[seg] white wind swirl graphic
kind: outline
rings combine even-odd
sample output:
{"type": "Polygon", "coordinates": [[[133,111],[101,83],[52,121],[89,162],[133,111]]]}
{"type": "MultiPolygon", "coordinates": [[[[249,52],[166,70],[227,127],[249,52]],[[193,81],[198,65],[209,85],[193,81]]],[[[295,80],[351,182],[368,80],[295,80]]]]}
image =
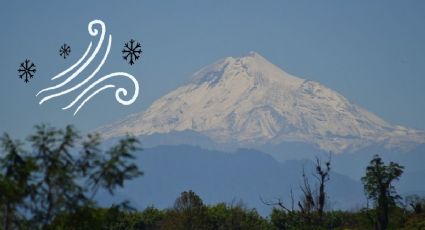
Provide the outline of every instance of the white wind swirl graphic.
{"type": "MultiPolygon", "coordinates": [[[[49,91],[62,88],[60,92],[50,94],[42,98],[39,103],[40,105],[49,100],[69,93],[80,88],[91,80],[103,66],[109,54],[112,41],[112,35],[109,34],[106,51],[100,63],[90,75],[80,82],[72,86],[65,87],[68,83],[79,75],[94,59],[102,46],[105,36],[106,27],[103,21],[99,20],[93,20],[88,25],[89,34],[94,37],[98,35],[99,31],[93,26],[97,24],[101,26],[101,32],[98,44],[93,52],[87,60],[80,66],[90,52],[92,47],[92,41],[89,45],[82,57],[74,64],[67,69],[53,77],[51,80],[55,80],[65,76],[79,66],[79,68],[59,84],[40,90],[36,95],[37,98],[39,95],[49,91]]],[[[116,86],[112,84],[106,84],[96,90],[86,97],[86,95],[90,90],[96,87],[104,81],[110,78],[118,76],[129,78],[134,83],[134,94],[129,100],[122,99],[120,94],[127,97],[127,90],[124,88],[117,88],[115,92],[115,98],[120,104],[127,105],[131,104],[137,99],[139,92],[139,84],[135,77],[130,74],[123,72],[115,72],[106,75],[99,78],[89,85],[70,103],[61,110],[66,110],[78,105],[74,112],[74,117],[78,112],[92,97],[106,89],[111,88],[115,88],[116,86]]]]}

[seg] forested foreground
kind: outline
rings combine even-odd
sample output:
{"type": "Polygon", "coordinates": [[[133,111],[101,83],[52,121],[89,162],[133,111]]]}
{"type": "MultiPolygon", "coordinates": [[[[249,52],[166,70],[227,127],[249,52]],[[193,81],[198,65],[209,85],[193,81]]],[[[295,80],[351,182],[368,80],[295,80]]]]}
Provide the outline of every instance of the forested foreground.
{"type": "Polygon", "coordinates": [[[288,204],[279,199],[262,202],[274,209],[269,217],[261,217],[256,211],[244,207],[243,203],[206,205],[194,191],[184,191],[168,209],[162,210],[151,207],[141,210],[134,209],[129,202],[125,202],[108,207],[101,207],[96,201],[96,195],[102,189],[113,195],[117,188],[123,187],[128,180],[143,179],[143,172],[134,162],[136,150],[140,150],[139,142],[135,137],[127,136],[106,149],[101,144],[100,135],[92,134],[82,137],[71,125],[63,129],[58,129],[45,125],[35,127],[35,133],[30,135],[24,143],[5,134],[0,139],[0,211],[1,229],[7,230],[12,229],[425,229],[425,198],[415,195],[400,197],[393,185],[403,174],[404,167],[394,162],[385,163],[378,155],[373,156],[362,180],[367,201],[363,207],[351,212],[334,210],[329,210],[327,203],[333,198],[328,196],[326,188],[331,168],[331,159],[324,160],[317,158],[312,182],[303,172],[300,176],[303,182],[300,186],[303,195],[295,198],[291,192],[281,196],[291,198],[288,204]]]}

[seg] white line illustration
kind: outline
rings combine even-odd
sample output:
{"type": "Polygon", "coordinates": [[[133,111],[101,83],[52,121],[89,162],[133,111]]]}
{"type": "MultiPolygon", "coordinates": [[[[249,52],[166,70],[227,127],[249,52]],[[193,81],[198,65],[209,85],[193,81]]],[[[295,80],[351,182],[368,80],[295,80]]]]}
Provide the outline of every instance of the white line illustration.
{"type": "MultiPolygon", "coordinates": [[[[92,43],[91,41],[86,51],[79,60],[67,69],[51,78],[52,81],[61,78],[71,72],[77,67],[80,66],[79,68],[62,82],[53,86],[42,89],[36,95],[36,97],[45,92],[57,89],[63,88],[62,90],[43,97],[39,103],[40,105],[49,100],[69,93],[85,85],[95,77],[104,64],[109,54],[112,41],[112,36],[110,33],[108,37],[108,42],[105,53],[101,61],[94,71],[88,76],[78,83],[72,86],[64,87],[78,76],[90,65],[97,55],[103,44],[105,37],[106,27],[103,21],[99,20],[93,20],[88,25],[89,34],[94,37],[98,35],[99,33],[98,29],[94,28],[95,25],[100,25],[101,29],[100,37],[97,45],[95,49],[88,59],[81,65],[82,63],[90,52],[92,47],[92,43]]],[[[74,112],[74,117],[82,107],[94,96],[104,90],[110,88],[115,88],[116,86],[112,84],[104,85],[96,90],[79,103],[80,100],[91,90],[106,80],[110,78],[119,76],[128,78],[134,83],[134,94],[129,100],[122,99],[120,94],[127,97],[127,90],[124,88],[117,88],[115,92],[115,97],[118,102],[123,105],[131,105],[137,99],[139,92],[139,84],[137,80],[133,75],[123,72],[113,72],[97,79],[87,87],[70,103],[61,110],[66,110],[73,107],[75,104],[80,103],[74,112]]]]}

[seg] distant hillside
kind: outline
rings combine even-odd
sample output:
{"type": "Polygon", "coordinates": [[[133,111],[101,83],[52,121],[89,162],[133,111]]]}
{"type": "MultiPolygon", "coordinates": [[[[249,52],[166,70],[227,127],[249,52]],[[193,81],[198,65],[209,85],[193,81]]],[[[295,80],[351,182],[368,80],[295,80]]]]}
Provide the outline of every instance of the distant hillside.
{"type": "MultiPolygon", "coordinates": [[[[260,197],[266,200],[272,201],[276,198],[281,198],[290,204],[290,189],[293,188],[296,200],[300,195],[299,186],[301,182],[302,166],[310,176],[314,169],[313,162],[293,160],[280,163],[267,154],[252,150],[243,149],[231,154],[223,152],[205,150],[197,147],[187,146],[160,146],[146,149],[138,154],[138,163],[146,175],[126,185],[124,190],[120,191],[117,197],[129,199],[140,208],[152,205],[161,208],[169,208],[182,191],[191,189],[200,195],[206,203],[216,203],[224,201],[230,203],[241,200],[247,204],[249,208],[255,208],[263,215],[269,214],[271,207],[265,205],[260,201],[260,197]]],[[[359,182],[337,173],[332,173],[328,188],[331,207],[336,209],[340,208],[345,209],[358,206],[364,201],[364,197],[361,184],[359,182]]],[[[106,202],[109,198],[101,197],[102,202],[106,202]]],[[[313,185],[314,181],[312,177],[310,180],[313,185]]]]}

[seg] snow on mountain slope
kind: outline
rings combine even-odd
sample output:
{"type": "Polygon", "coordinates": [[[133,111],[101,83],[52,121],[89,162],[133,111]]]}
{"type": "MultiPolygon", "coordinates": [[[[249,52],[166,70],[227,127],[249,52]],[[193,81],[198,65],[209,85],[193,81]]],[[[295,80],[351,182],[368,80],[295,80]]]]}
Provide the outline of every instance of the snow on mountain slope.
{"type": "Polygon", "coordinates": [[[340,94],[316,82],[306,80],[292,76],[271,63],[254,51],[245,56],[237,58],[227,57],[203,68],[194,74],[193,79],[190,83],[180,87],[157,100],[144,112],[131,115],[123,120],[110,125],[105,126],[98,130],[106,138],[121,136],[127,133],[138,135],[164,134],[174,131],[192,130],[204,134],[218,143],[235,143],[240,146],[253,146],[271,143],[275,144],[294,141],[308,143],[325,150],[337,153],[348,150],[356,150],[374,144],[381,144],[388,148],[408,149],[412,147],[425,142],[425,133],[399,126],[393,126],[375,115],[350,102],[340,94]]]}

